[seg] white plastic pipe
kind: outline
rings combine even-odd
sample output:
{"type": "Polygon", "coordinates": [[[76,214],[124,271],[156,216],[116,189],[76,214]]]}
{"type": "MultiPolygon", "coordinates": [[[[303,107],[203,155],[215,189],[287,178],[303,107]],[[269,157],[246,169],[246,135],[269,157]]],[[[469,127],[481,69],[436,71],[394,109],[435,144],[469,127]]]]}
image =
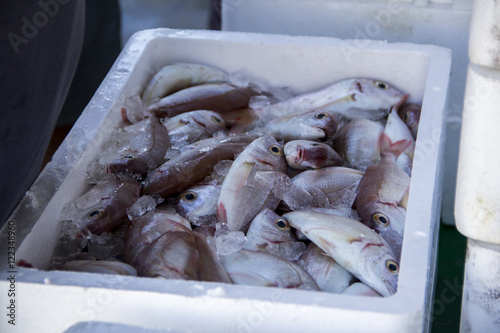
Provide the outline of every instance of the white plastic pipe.
{"type": "Polygon", "coordinates": [[[474,0],[474,8],[471,20],[470,38],[469,45],[469,51],[470,61],[476,64],[493,68],[500,69],[500,1],[490,0],[474,0]]]}

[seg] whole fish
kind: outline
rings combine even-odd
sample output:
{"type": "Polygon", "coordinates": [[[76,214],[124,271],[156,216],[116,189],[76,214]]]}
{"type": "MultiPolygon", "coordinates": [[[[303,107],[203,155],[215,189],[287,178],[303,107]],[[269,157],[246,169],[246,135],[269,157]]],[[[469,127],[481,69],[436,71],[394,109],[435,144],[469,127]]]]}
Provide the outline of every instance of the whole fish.
{"type": "Polygon", "coordinates": [[[384,127],[380,123],[366,119],[360,118],[351,120],[348,124],[339,129],[334,139],[333,146],[334,148],[347,163],[347,165],[364,172],[368,166],[380,160],[380,151],[379,142],[380,134],[384,131],[384,127]]]}
{"type": "Polygon", "coordinates": [[[85,272],[107,274],[137,276],[137,273],[134,267],[125,263],[119,261],[111,260],[74,260],[67,262],[59,268],[59,270],[85,272]]]}
{"type": "Polygon", "coordinates": [[[308,245],[305,251],[300,258],[298,262],[299,265],[314,278],[320,289],[320,290],[333,293],[341,293],[355,280],[354,276],[340,265],[333,259],[327,255],[323,250],[313,243],[311,241],[308,245]]]}
{"type": "Polygon", "coordinates": [[[142,95],[142,99],[146,104],[157,98],[162,98],[170,94],[185,88],[195,85],[227,81],[228,79],[227,74],[224,72],[209,66],[198,64],[178,63],[163,67],[155,74],[146,87],[142,95]]]}
{"type": "Polygon", "coordinates": [[[360,282],[356,282],[351,285],[342,292],[343,294],[350,295],[362,296],[377,297],[381,297],[380,294],[365,284],[360,282]]]}
{"type": "Polygon", "coordinates": [[[405,151],[400,154],[396,160],[396,164],[411,177],[411,172],[412,166],[415,147],[415,141],[413,135],[408,127],[400,118],[397,111],[400,105],[396,105],[389,114],[384,131],[385,134],[390,138],[392,142],[396,142],[401,140],[405,140],[411,143],[405,151]]]}
{"type": "Polygon", "coordinates": [[[389,112],[392,106],[402,99],[406,95],[401,92],[384,81],[362,78],[342,80],[334,83],[322,89],[300,95],[282,102],[271,105],[266,112],[275,116],[280,116],[290,113],[305,112],[313,110],[326,109],[336,111],[350,118],[357,118],[361,117],[376,120],[385,117],[389,112]]]}
{"type": "Polygon", "coordinates": [[[284,144],[284,152],[288,166],[295,169],[317,169],[332,166],[339,166],[343,164],[343,160],[332,147],[326,144],[307,140],[294,140],[284,144]]]}
{"type": "Polygon", "coordinates": [[[278,117],[268,122],[265,126],[266,131],[277,139],[286,141],[295,140],[312,140],[325,139],[335,134],[338,126],[338,121],[335,115],[327,111],[322,111],[314,110],[308,112],[288,114],[278,117]]]}
{"type": "Polygon", "coordinates": [[[323,213],[303,210],[298,210],[284,214],[282,218],[287,219],[291,226],[298,229],[339,264],[362,282],[366,284],[383,296],[388,296],[394,294],[397,288],[397,280],[399,272],[399,264],[389,244],[378,234],[364,224],[352,219],[323,213]]]}
{"type": "Polygon", "coordinates": [[[221,190],[217,205],[217,220],[222,223],[226,223],[230,230],[236,231],[245,229],[255,216],[264,208],[269,208],[273,210],[277,207],[279,200],[273,193],[273,189],[257,180],[258,177],[264,175],[271,180],[285,174],[287,169],[282,147],[273,137],[267,135],[253,141],[235,160],[231,166],[222,184],[221,190]]]}
{"type": "Polygon", "coordinates": [[[125,127],[117,140],[119,158],[112,161],[106,166],[107,172],[118,174],[119,173],[137,174],[144,176],[151,170],[164,162],[164,157],[166,152],[170,147],[169,135],[167,130],[156,117],[148,117],[138,123],[125,127]]]}
{"type": "Polygon", "coordinates": [[[420,119],[421,109],[421,105],[414,103],[406,103],[398,110],[398,114],[400,117],[409,128],[415,140],[417,138],[418,128],[420,119]]]}
{"type": "Polygon", "coordinates": [[[181,191],[199,181],[212,172],[214,167],[219,161],[233,159],[235,155],[241,152],[255,137],[243,135],[244,136],[231,136],[220,138],[212,138],[198,141],[192,145],[184,146],[181,154],[165,163],[149,173],[143,183],[143,194],[158,194],[165,198],[181,191]]]}
{"type": "Polygon", "coordinates": [[[174,279],[207,281],[232,283],[213,250],[208,243],[204,235],[189,230],[186,227],[184,231],[171,231],[163,234],[145,248],[136,256],[135,265],[139,276],[161,277],[167,279],[174,279]]]}
{"type": "Polygon", "coordinates": [[[207,110],[195,110],[197,111],[186,112],[171,118],[165,121],[164,124],[168,131],[169,139],[173,146],[178,146],[193,143],[193,142],[211,137],[215,133],[226,129],[224,120],[222,118],[218,113],[207,110]]]}
{"type": "Polygon", "coordinates": [[[71,220],[73,224],[77,227],[81,236],[90,237],[89,232],[98,235],[110,231],[121,225],[127,219],[127,209],[138,199],[141,186],[140,183],[133,180],[124,180],[117,179],[92,186],[88,191],[65,207],[65,218],[71,220]]]}
{"type": "Polygon", "coordinates": [[[157,238],[166,232],[171,231],[181,231],[186,230],[183,228],[191,229],[191,223],[171,209],[158,207],[154,210],[150,211],[143,215],[135,218],[131,221],[130,225],[126,232],[124,237],[123,256],[125,261],[133,265],[136,257],[143,249],[157,238]],[[184,228],[180,227],[181,224],[184,228]]]}
{"type": "Polygon", "coordinates": [[[167,96],[163,98],[158,102],[152,104],[148,107],[147,111],[159,117],[173,117],[182,113],[191,111],[204,109],[219,112],[229,111],[247,107],[251,97],[258,95],[258,92],[249,87],[241,87],[226,83],[208,83],[189,87],[167,96]]]}
{"type": "Polygon", "coordinates": [[[390,243],[395,254],[399,257],[402,243],[406,210],[399,206],[401,202],[406,200],[408,193],[410,182],[410,177],[396,165],[396,159],[411,143],[404,140],[393,143],[385,134],[382,134],[380,140],[382,158],[378,163],[371,166],[367,169],[364,176],[359,185],[359,191],[356,201],[356,205],[358,213],[364,224],[378,231],[383,238],[390,243]]]}
{"type": "Polygon", "coordinates": [[[272,287],[291,288],[311,290],[320,290],[313,278],[298,265],[270,254],[262,252],[246,250],[241,250],[232,254],[226,256],[222,256],[220,260],[232,282],[237,284],[272,287]]]}
{"type": "Polygon", "coordinates": [[[207,223],[209,224],[213,224],[217,223],[216,214],[218,197],[221,189],[221,185],[213,184],[197,184],[188,188],[178,196],[177,209],[179,213],[192,223],[197,226],[207,223]]]}
{"type": "Polygon", "coordinates": [[[266,252],[290,261],[297,260],[307,247],[303,242],[298,242],[294,232],[287,222],[272,210],[265,208],[252,220],[246,234],[246,242],[243,248],[249,250],[266,252]]]}
{"type": "Polygon", "coordinates": [[[353,169],[342,167],[327,167],[322,169],[312,170],[307,170],[297,175],[291,179],[292,187],[284,193],[283,199],[291,209],[301,209],[309,207],[325,207],[334,208],[341,207],[350,208],[354,202],[358,192],[358,186],[363,176],[363,172],[353,169]]]}

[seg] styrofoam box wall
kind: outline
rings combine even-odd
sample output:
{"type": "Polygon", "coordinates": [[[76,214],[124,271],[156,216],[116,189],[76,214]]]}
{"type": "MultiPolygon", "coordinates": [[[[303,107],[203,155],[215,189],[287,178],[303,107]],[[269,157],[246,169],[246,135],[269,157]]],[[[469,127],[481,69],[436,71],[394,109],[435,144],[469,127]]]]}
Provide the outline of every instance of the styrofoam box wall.
{"type": "MultiPolygon", "coordinates": [[[[346,332],[364,331],[379,332],[425,331],[428,326],[433,286],[442,176],[443,122],[451,58],[450,50],[438,47],[374,42],[359,52],[347,54],[342,40],[332,38],[306,37],[207,31],[159,29],[139,32],[131,38],[77,123],[9,220],[17,229],[17,260],[24,260],[39,269],[46,269],[59,235],[59,215],[63,206],[83,193],[88,187],[85,182],[85,170],[120,120],[120,110],[126,97],[140,92],[151,76],[159,67],[176,62],[190,62],[206,64],[229,72],[240,71],[274,86],[289,86],[296,94],[316,89],[341,79],[356,77],[368,77],[382,79],[411,94],[412,101],[424,103],[417,143],[400,267],[399,286],[396,294],[386,298],[373,298],[306,291],[231,285],[227,284],[104,275],[17,268],[18,303],[22,318],[15,327],[19,332],[40,331],[37,327],[50,327],[50,331],[59,332],[81,321],[112,322],[155,329],[168,328],[177,330],[227,332],[327,331],[333,329],[346,332]]],[[[1,294],[8,286],[4,274],[8,271],[6,254],[1,252],[1,294]]],[[[6,226],[1,233],[2,244],[7,238],[6,226]]],[[[0,327],[7,324],[2,319],[0,327]]]]}
{"type": "Polygon", "coordinates": [[[442,205],[442,221],[449,225],[455,225],[454,207],[460,132],[468,59],[467,47],[468,43],[472,4],[472,0],[405,0],[401,1],[387,0],[254,0],[250,1],[234,0],[222,0],[222,30],[314,36],[327,36],[348,39],[362,39],[352,45],[362,50],[374,40],[383,40],[391,42],[407,42],[437,45],[452,49],[453,57],[451,73],[453,78],[450,82],[449,106],[447,112],[447,140],[445,148],[445,168],[442,205]]]}

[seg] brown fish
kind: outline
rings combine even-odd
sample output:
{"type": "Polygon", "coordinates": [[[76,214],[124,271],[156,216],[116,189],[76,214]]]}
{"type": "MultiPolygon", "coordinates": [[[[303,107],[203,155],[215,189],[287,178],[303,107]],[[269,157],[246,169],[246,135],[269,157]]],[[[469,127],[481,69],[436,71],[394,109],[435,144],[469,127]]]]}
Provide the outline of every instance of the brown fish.
{"type": "Polygon", "coordinates": [[[378,163],[368,167],[359,185],[359,191],[356,201],[356,205],[358,213],[361,218],[363,223],[379,232],[382,237],[390,244],[394,252],[399,259],[403,236],[406,210],[400,206],[400,203],[406,199],[410,183],[410,177],[396,165],[396,159],[411,143],[405,140],[398,141],[394,143],[383,133],[380,139],[381,152],[382,158],[378,163]]]}
{"type": "Polygon", "coordinates": [[[99,184],[93,186],[84,194],[71,203],[65,208],[66,212],[66,218],[71,219],[73,224],[80,230],[80,234],[87,237],[89,232],[100,236],[101,233],[110,231],[121,225],[127,218],[127,209],[138,199],[140,190],[140,184],[133,180],[123,180],[117,179],[99,184]]]}
{"type": "Polygon", "coordinates": [[[126,262],[133,264],[136,257],[143,249],[161,235],[168,231],[182,231],[185,229],[178,226],[181,225],[186,228],[191,229],[191,225],[188,221],[171,209],[165,208],[156,208],[156,210],[150,211],[143,215],[135,218],[131,221],[130,225],[125,234],[124,239],[123,257],[126,262]]]}
{"type": "Polygon", "coordinates": [[[252,136],[242,136],[232,136],[221,138],[213,138],[202,140],[192,145],[184,146],[181,154],[174,158],[166,162],[155,170],[151,171],[143,182],[143,194],[158,194],[165,198],[179,192],[200,180],[212,172],[215,165],[222,160],[232,160],[236,154],[242,152],[248,143],[238,143],[242,141],[247,141],[251,142],[252,136]]]}
{"type": "Polygon", "coordinates": [[[132,175],[139,174],[144,177],[148,172],[164,162],[164,157],[166,152],[170,147],[170,142],[168,132],[164,125],[160,123],[159,119],[155,117],[148,117],[138,123],[125,127],[120,135],[126,139],[124,143],[118,141],[119,149],[118,153],[122,156],[114,160],[107,165],[107,172],[118,174],[121,173],[127,173],[132,175]]]}
{"type": "Polygon", "coordinates": [[[185,231],[172,231],[164,233],[137,255],[135,262],[135,266],[139,276],[161,277],[167,279],[174,279],[207,281],[231,283],[231,282],[215,253],[206,240],[205,236],[185,228],[185,231]]]}
{"type": "Polygon", "coordinates": [[[164,98],[148,107],[147,111],[159,117],[173,117],[185,112],[204,109],[219,112],[229,111],[247,107],[251,97],[259,94],[250,87],[241,87],[226,83],[211,83],[193,86],[179,91],[164,98]]]}

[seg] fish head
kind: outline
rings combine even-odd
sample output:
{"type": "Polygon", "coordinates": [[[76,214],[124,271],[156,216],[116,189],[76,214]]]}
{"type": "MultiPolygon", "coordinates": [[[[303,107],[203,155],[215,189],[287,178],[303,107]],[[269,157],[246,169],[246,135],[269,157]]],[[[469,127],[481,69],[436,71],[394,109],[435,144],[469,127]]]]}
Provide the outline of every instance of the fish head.
{"type": "Polygon", "coordinates": [[[378,204],[374,209],[373,213],[371,215],[371,225],[382,237],[389,244],[396,254],[400,254],[404,231],[406,210],[400,207],[394,205],[378,204]]]}
{"type": "Polygon", "coordinates": [[[338,128],[338,118],[333,112],[324,110],[314,110],[309,112],[308,112],[299,117],[302,125],[310,127],[320,130],[324,133],[324,136],[318,139],[325,139],[334,135],[338,128]]]}
{"type": "Polygon", "coordinates": [[[225,130],[225,122],[220,114],[212,111],[206,110],[192,111],[191,117],[192,121],[196,123],[202,127],[207,129],[207,132],[214,133],[220,130],[225,130]]]}
{"type": "Polygon", "coordinates": [[[389,296],[395,294],[397,288],[397,284],[399,272],[399,264],[392,250],[382,242],[381,244],[368,244],[362,251],[358,264],[358,268],[361,276],[364,278],[361,280],[383,296],[389,296]]]}
{"type": "Polygon", "coordinates": [[[265,208],[252,220],[247,235],[252,233],[257,235],[268,243],[279,243],[296,241],[296,238],[292,229],[286,219],[282,218],[272,210],[268,208],[265,208]]]}
{"type": "Polygon", "coordinates": [[[402,106],[398,111],[398,113],[401,119],[412,131],[412,132],[417,129],[419,124],[421,111],[421,106],[417,104],[413,103],[407,103],[402,106]]]}
{"type": "Polygon", "coordinates": [[[287,163],[291,168],[308,169],[316,169],[326,165],[326,163],[330,164],[338,163],[341,159],[331,147],[323,143],[306,140],[295,140],[289,142],[284,145],[284,151],[287,163]]]}
{"type": "Polygon", "coordinates": [[[351,96],[356,109],[365,110],[377,110],[381,112],[367,112],[376,118],[381,118],[389,113],[391,107],[399,102],[404,98],[406,98],[406,94],[405,94],[388,83],[384,81],[371,79],[356,79],[352,81],[353,94],[351,96]]]}
{"type": "Polygon", "coordinates": [[[220,185],[215,185],[208,184],[204,185],[199,185],[189,188],[180,194],[178,198],[177,207],[180,214],[188,220],[196,225],[200,225],[203,221],[210,220],[210,216],[215,220],[217,202],[220,190],[220,185]]]}
{"type": "Polygon", "coordinates": [[[267,135],[253,141],[246,149],[255,161],[258,164],[265,169],[286,172],[287,167],[284,155],[283,147],[273,136],[267,135]]]}

